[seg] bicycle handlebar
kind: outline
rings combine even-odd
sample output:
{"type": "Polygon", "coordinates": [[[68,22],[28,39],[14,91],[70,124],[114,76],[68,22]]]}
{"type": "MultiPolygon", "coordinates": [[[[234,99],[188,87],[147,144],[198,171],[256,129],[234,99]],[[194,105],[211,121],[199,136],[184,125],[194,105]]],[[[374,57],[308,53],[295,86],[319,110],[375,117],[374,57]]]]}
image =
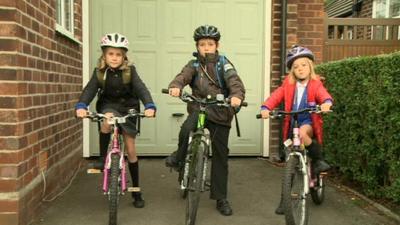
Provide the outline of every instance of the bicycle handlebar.
{"type": "MultiPolygon", "coordinates": [[[[110,117],[108,123],[111,124],[121,123],[125,123],[126,118],[139,116],[140,117],[145,117],[145,115],[144,113],[140,113],[133,109],[131,109],[127,112],[129,113],[124,116],[114,116],[110,117]]],[[[105,114],[87,111],[88,115],[84,118],[87,118],[93,121],[98,122],[96,121],[101,121],[107,118],[105,114]]]]}
{"type": "MultiPolygon", "coordinates": [[[[270,118],[272,118],[272,119],[281,117],[284,115],[292,115],[306,113],[318,113],[316,114],[322,113],[320,105],[317,105],[313,108],[305,108],[300,110],[287,112],[282,110],[274,110],[269,112],[270,118]]],[[[256,117],[257,119],[261,119],[262,118],[261,114],[257,114],[256,117]]],[[[332,112],[332,110],[330,110],[326,112],[332,112]]]]}
{"type": "MultiPolygon", "coordinates": [[[[216,98],[212,99],[211,97],[203,99],[202,98],[198,98],[188,93],[184,92],[178,97],[183,101],[186,102],[196,101],[195,102],[206,105],[213,105],[215,104],[219,106],[230,107],[230,99],[228,98],[220,98],[217,96],[216,98]]],[[[169,89],[162,89],[162,93],[165,94],[169,94],[169,89]]],[[[243,102],[242,101],[241,106],[245,107],[249,106],[247,102],[243,102]]]]}

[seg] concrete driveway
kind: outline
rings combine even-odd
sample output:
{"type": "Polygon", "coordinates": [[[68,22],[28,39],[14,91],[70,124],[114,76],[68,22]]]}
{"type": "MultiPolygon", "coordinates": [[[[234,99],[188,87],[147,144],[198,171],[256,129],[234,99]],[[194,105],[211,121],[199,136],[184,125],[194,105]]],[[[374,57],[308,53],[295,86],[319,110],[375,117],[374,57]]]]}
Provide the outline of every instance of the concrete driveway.
{"type": "MultiPolygon", "coordinates": [[[[283,170],[272,165],[267,161],[257,158],[232,158],[230,162],[229,189],[229,200],[234,211],[233,215],[229,217],[222,216],[215,210],[215,201],[208,199],[208,192],[203,193],[198,213],[197,225],[285,225],[284,217],[275,215],[274,211],[279,201],[280,181],[283,170]]],[[[119,220],[119,225],[184,225],[185,201],[179,197],[179,192],[176,173],[171,173],[164,165],[164,160],[157,158],[145,158],[140,160],[141,174],[141,184],[146,202],[146,207],[142,209],[137,209],[132,206],[130,195],[123,196],[120,203],[119,220]]],[[[45,210],[38,221],[33,224],[37,225],[108,225],[108,211],[106,197],[100,192],[101,175],[86,174],[83,170],[78,175],[69,190],[53,202],[45,204],[45,210]]],[[[395,225],[396,223],[382,216],[371,207],[367,207],[361,202],[353,199],[332,187],[327,186],[325,202],[320,206],[311,205],[309,225],[395,225]]]]}

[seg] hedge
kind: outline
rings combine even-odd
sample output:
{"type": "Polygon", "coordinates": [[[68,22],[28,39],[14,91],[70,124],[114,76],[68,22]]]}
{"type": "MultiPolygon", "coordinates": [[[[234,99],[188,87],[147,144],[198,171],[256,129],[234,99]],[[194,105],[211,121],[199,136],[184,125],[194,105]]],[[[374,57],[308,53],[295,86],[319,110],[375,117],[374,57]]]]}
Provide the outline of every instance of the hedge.
{"type": "Polygon", "coordinates": [[[373,197],[390,199],[395,202],[400,203],[400,51],[394,54],[375,56],[351,58],[339,61],[321,64],[316,67],[317,72],[326,78],[325,85],[334,98],[334,112],[324,117],[324,150],[326,159],[338,168],[345,177],[361,185],[364,194],[373,197]]]}

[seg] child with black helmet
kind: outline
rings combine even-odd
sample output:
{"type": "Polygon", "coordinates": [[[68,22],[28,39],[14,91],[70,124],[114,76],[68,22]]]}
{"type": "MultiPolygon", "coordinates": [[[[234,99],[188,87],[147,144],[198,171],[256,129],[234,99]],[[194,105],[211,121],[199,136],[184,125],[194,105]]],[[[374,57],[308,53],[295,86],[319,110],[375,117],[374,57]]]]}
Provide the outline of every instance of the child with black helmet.
{"type": "MultiPolygon", "coordinates": [[[[225,96],[231,99],[231,106],[235,108],[240,106],[245,96],[245,89],[243,84],[235,69],[226,57],[219,54],[218,50],[221,34],[215,26],[208,25],[204,25],[195,29],[193,37],[196,43],[197,52],[193,54],[198,58],[195,60],[191,60],[182,70],[169,85],[169,95],[176,97],[180,96],[182,89],[189,84],[195,97],[204,98],[208,95],[225,94],[225,96]],[[222,67],[223,73],[223,78],[219,77],[218,70],[218,66],[222,67]],[[225,84],[221,86],[221,80],[225,84]],[[225,62],[221,64],[221,59],[225,62]]],[[[210,198],[217,201],[217,210],[223,215],[228,216],[232,214],[232,210],[227,198],[228,162],[228,141],[232,118],[235,112],[233,108],[229,108],[210,107],[207,112],[207,119],[206,126],[209,130],[212,138],[212,154],[211,183],[210,198]]],[[[179,136],[178,150],[172,153],[166,160],[166,165],[170,167],[179,167],[183,162],[186,156],[188,145],[189,133],[196,128],[198,113],[198,105],[189,103],[187,108],[189,115],[182,125],[179,136]]]]}
{"type": "MultiPolygon", "coordinates": [[[[135,66],[128,64],[127,52],[129,43],[126,37],[117,33],[111,33],[105,35],[101,40],[101,44],[102,54],[90,80],[83,90],[76,107],[76,116],[82,118],[86,117],[89,104],[98,92],[98,100],[96,106],[97,111],[103,113],[108,117],[124,115],[127,114],[129,109],[133,109],[140,110],[139,99],[144,104],[146,117],[154,117],[156,108],[149,91],[138,75],[135,66]]],[[[124,139],[125,148],[128,155],[128,166],[132,179],[133,187],[138,187],[134,190],[140,190],[139,185],[139,171],[138,160],[135,147],[135,139],[137,132],[135,118],[129,118],[126,123],[121,125],[124,139]]],[[[100,130],[100,157],[99,162],[96,168],[102,169],[104,166],[104,159],[107,152],[110,136],[111,126],[105,122],[102,122],[100,130]]],[[[133,204],[136,208],[140,208],[144,207],[144,202],[141,191],[131,193],[134,200],[133,204]]]]}
{"type": "MultiPolygon", "coordinates": [[[[319,76],[315,74],[314,67],[314,54],[308,48],[300,46],[293,46],[288,52],[286,61],[289,72],[281,86],[274,91],[269,98],[265,101],[261,107],[261,114],[264,119],[269,118],[269,112],[275,108],[284,100],[284,111],[299,110],[310,107],[314,107],[320,104],[322,112],[328,112],[332,106],[333,100],[321,81],[319,76]]],[[[309,157],[313,160],[314,172],[317,173],[326,171],[331,168],[323,159],[320,145],[322,144],[322,117],[318,114],[302,114],[298,116],[300,131],[300,136],[305,146],[308,150],[309,157]],[[316,137],[316,142],[312,139],[316,137]]],[[[284,120],[283,131],[283,137],[285,141],[288,137],[291,124],[291,120],[288,115],[284,120]]],[[[282,198],[279,207],[274,211],[278,214],[283,214],[282,198]]]]}

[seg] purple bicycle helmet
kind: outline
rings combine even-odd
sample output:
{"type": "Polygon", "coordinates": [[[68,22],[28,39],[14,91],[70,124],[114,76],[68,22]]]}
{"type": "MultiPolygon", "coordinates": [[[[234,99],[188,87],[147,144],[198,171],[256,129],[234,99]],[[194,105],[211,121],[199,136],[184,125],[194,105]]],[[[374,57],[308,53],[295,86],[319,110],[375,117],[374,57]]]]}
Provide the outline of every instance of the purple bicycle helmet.
{"type": "Polygon", "coordinates": [[[306,57],[314,61],[314,55],[312,52],[312,51],[305,47],[301,46],[294,45],[289,51],[287,55],[286,62],[288,69],[290,70],[294,61],[298,58],[302,57],[306,57]]]}

